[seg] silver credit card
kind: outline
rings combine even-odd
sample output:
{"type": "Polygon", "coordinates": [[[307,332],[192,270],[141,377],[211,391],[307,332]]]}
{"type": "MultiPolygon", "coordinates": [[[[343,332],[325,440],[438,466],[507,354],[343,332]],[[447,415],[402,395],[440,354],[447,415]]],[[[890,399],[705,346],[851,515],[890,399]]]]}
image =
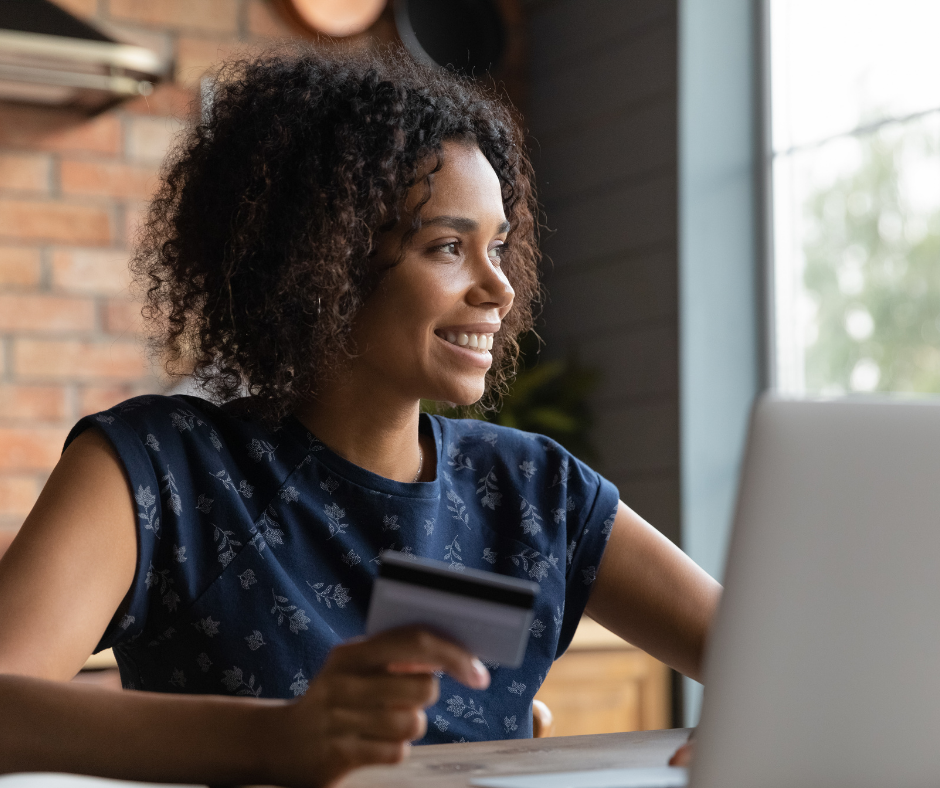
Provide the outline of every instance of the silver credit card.
{"type": "Polygon", "coordinates": [[[522,663],[533,617],[533,608],[539,588],[537,583],[471,569],[456,571],[444,563],[387,550],[382,553],[379,576],[374,584],[366,624],[366,635],[372,635],[401,626],[420,625],[460,644],[477,657],[516,668],[522,663]]]}

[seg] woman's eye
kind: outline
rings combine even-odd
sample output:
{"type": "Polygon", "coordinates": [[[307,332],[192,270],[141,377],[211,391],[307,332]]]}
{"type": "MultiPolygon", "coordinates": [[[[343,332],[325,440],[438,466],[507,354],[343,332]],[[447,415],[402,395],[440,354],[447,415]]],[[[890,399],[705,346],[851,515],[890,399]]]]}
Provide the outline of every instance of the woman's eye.
{"type": "Polygon", "coordinates": [[[436,251],[454,255],[458,254],[459,242],[455,241],[439,245],[434,247],[434,251],[436,251]]]}
{"type": "Polygon", "coordinates": [[[490,258],[494,263],[498,265],[501,263],[505,249],[504,243],[490,249],[488,254],[490,258]]]}

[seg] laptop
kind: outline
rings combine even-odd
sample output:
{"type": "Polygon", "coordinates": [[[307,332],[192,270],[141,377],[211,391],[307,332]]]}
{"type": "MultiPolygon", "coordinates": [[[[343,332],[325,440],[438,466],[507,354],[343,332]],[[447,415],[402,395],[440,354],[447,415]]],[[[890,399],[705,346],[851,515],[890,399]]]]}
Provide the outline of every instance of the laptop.
{"type": "MultiPolygon", "coordinates": [[[[940,535],[940,403],[879,400],[793,401],[764,397],[753,411],[726,574],[725,592],[706,660],[706,692],[689,781],[692,788],[791,788],[795,785],[833,785],[857,788],[934,785],[940,782],[940,535]]],[[[480,779],[471,783],[485,788],[563,788],[649,788],[682,785],[684,773],[664,767],[645,776],[635,769],[584,772],[521,777],[480,779]]]]}

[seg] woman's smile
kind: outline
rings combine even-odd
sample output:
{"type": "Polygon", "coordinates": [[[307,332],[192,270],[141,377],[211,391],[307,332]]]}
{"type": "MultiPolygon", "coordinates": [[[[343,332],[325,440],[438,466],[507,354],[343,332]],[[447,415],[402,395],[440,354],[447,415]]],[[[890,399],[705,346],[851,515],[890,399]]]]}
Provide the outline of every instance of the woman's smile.
{"type": "Polygon", "coordinates": [[[452,331],[448,330],[436,332],[438,336],[444,339],[449,343],[457,346],[482,352],[492,350],[494,333],[465,333],[462,331],[452,331]]]}
{"type": "Polygon", "coordinates": [[[493,346],[494,332],[478,332],[456,328],[435,330],[435,336],[447,346],[447,352],[455,354],[455,358],[479,368],[488,369],[492,363],[492,356],[490,352],[493,346]]]}

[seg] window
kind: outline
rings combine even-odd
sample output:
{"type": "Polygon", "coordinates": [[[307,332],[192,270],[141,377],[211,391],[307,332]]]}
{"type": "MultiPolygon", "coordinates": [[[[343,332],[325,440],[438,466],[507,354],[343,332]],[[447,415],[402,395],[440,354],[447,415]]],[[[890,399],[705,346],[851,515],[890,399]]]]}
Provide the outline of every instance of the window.
{"type": "Polygon", "coordinates": [[[937,35],[940,25],[940,3],[935,0],[770,0],[771,112],[774,260],[774,329],[776,389],[786,394],[809,395],[879,391],[940,392],[940,74],[937,35]]]}

